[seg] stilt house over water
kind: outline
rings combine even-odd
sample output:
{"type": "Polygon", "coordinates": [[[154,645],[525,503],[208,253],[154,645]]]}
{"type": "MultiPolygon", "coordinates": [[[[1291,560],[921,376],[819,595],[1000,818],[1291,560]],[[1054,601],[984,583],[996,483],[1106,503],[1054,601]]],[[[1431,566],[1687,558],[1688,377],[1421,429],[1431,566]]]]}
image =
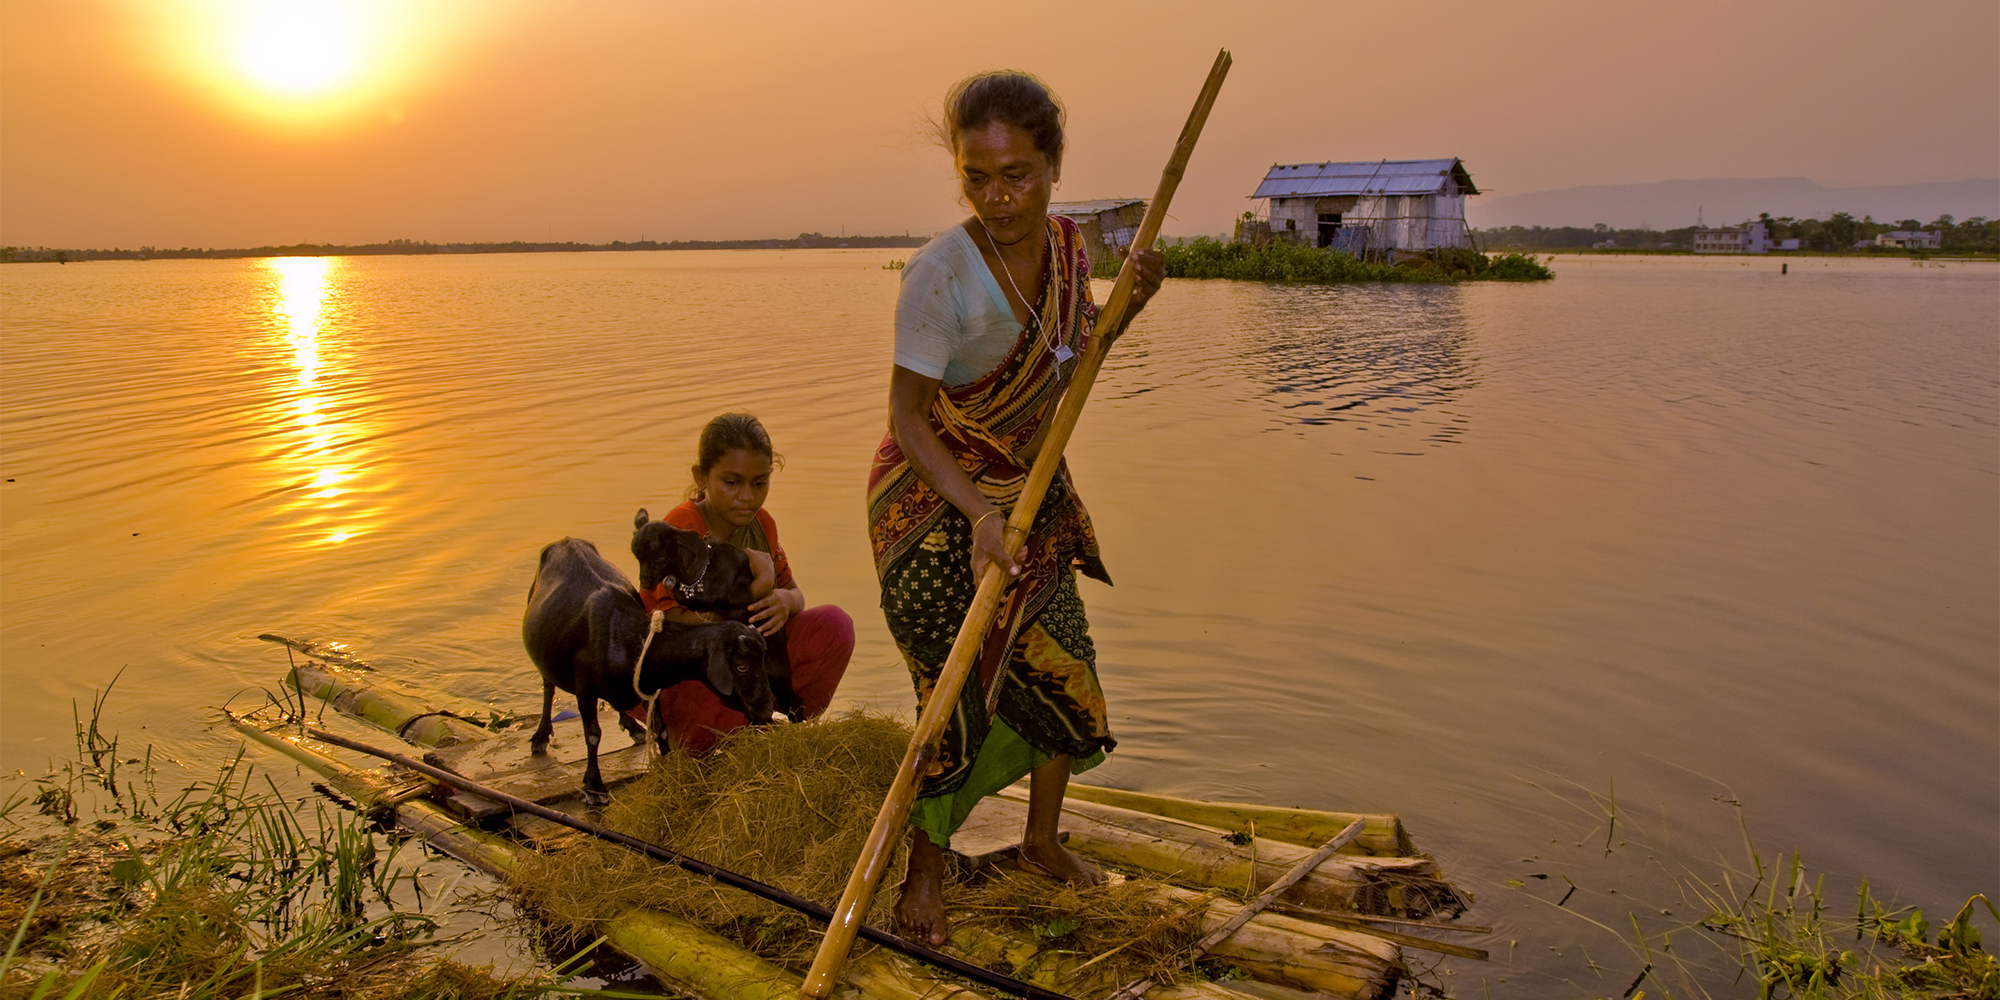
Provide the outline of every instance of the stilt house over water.
{"type": "Polygon", "coordinates": [[[1125,250],[1135,238],[1146,208],[1146,200],[1129,198],[1050,203],[1048,213],[1067,217],[1079,224],[1094,272],[1102,272],[1112,265],[1107,262],[1121,261],[1125,250]]]}
{"type": "Polygon", "coordinates": [[[1464,213],[1465,196],[1480,194],[1459,158],[1429,160],[1333,162],[1274,165],[1251,197],[1261,206],[1249,213],[1239,237],[1282,239],[1364,255],[1393,256],[1438,248],[1471,246],[1464,213]]]}

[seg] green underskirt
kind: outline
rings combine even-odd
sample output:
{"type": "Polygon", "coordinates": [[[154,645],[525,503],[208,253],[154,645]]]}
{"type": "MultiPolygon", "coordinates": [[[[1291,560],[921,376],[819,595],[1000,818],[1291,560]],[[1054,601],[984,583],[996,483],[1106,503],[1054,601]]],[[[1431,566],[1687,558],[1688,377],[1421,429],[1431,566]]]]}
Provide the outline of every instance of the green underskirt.
{"type": "MultiPolygon", "coordinates": [[[[910,824],[926,833],[932,843],[942,848],[949,847],[952,834],[960,827],[979,800],[1013,784],[1050,761],[1051,756],[1033,747],[1002,719],[996,717],[986,738],[979,748],[965,782],[953,793],[915,799],[910,815],[910,824]]],[[[1071,774],[1080,774],[1104,762],[1106,753],[1100,750],[1087,757],[1074,759],[1071,774]]]]}

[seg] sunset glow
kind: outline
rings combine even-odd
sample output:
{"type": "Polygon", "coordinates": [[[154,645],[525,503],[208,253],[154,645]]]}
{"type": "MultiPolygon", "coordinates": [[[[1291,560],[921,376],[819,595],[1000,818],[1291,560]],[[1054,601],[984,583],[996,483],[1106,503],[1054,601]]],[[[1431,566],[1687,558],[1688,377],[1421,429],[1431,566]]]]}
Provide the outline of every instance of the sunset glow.
{"type": "Polygon", "coordinates": [[[409,86],[420,77],[419,66],[434,66],[438,59],[417,60],[416,50],[437,48],[436,30],[448,23],[461,29],[476,18],[454,3],[403,4],[385,0],[136,0],[151,20],[145,36],[150,55],[167,75],[191,83],[212,102],[269,125],[320,132],[328,125],[393,118],[409,86]]]}
{"type": "Polygon", "coordinates": [[[260,0],[244,6],[236,47],[240,67],[251,80],[273,91],[294,96],[322,95],[352,81],[362,65],[363,10],[358,4],[326,0],[260,0]]]}

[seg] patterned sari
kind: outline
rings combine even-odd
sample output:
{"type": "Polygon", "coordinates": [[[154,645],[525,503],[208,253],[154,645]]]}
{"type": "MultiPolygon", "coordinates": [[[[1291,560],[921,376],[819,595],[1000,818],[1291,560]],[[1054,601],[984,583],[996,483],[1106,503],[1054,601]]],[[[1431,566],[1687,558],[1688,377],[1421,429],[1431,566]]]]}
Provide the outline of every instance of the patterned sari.
{"type": "MultiPolygon", "coordinates": [[[[911,818],[942,847],[977,799],[1015,781],[1052,756],[1069,754],[1083,771],[1114,746],[1095,669],[1094,654],[1074,576],[1076,569],[1109,584],[1092,527],[1065,464],[1059,468],[1022,549],[1022,569],[1002,598],[998,615],[982,649],[974,682],[965,685],[911,818]]],[[[1049,237],[1054,245],[1039,312],[1043,328],[1026,327],[998,367],[966,385],[940,388],[929,415],[932,428],[987,499],[1005,515],[1018,499],[1034,456],[1023,454],[1052,413],[1086,343],[1095,314],[1088,283],[1089,265],[1078,228],[1067,218],[1049,218],[1049,237]],[[1053,351],[1066,346],[1064,361],[1053,351]]],[[[971,524],[961,512],[924,483],[891,436],[884,437],[871,466],[868,495],[870,534],[887,624],[913,676],[920,704],[927,701],[977,589],[970,568],[971,524]]]]}

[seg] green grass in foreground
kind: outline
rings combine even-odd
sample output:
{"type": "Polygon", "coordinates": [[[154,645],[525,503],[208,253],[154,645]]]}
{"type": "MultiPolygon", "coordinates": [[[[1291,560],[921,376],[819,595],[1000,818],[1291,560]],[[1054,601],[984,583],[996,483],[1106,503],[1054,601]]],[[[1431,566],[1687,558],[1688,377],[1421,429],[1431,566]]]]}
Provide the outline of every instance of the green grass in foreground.
{"type": "Polygon", "coordinates": [[[1717,886],[1690,885],[1691,894],[1710,911],[1698,926],[1737,942],[1743,967],[1755,978],[1758,999],[1795,998],[1802,1000],[1882,1000],[1919,997],[1943,1000],[2000,1000],[2000,959],[1984,950],[1974,919],[1980,908],[2000,923],[2000,911],[1984,894],[1974,894],[1932,939],[1925,914],[1916,908],[1887,912],[1871,896],[1865,880],[1857,890],[1858,901],[1852,918],[1837,913],[1825,896],[1824,876],[1810,883],[1796,851],[1765,878],[1758,878],[1746,887],[1728,876],[1717,886]]]}
{"type": "Polygon", "coordinates": [[[1341,251],[1314,248],[1276,240],[1261,246],[1202,237],[1180,245],[1163,248],[1166,276],[1180,278],[1220,278],[1242,280],[1318,283],[1361,282],[1436,283],[1470,280],[1532,281],[1553,279],[1553,272],[1532,256],[1514,253],[1489,256],[1469,249],[1442,248],[1392,264],[1363,261],[1341,251]]]}
{"type": "Polygon", "coordinates": [[[437,949],[460,939],[437,936],[437,922],[421,911],[425,893],[413,863],[399,859],[400,847],[370,830],[367,819],[322,800],[287,801],[274,783],[245,764],[240,753],[209,777],[163,792],[150,756],[128,756],[98,725],[101,695],[90,720],[78,722],[76,759],[57,764],[47,776],[0,789],[0,822],[11,828],[0,840],[0,932],[9,940],[0,962],[0,996],[39,998],[335,998],[353,1000],[422,997],[494,1000],[592,992],[563,986],[561,975],[502,976],[443,957],[437,949]]]}

